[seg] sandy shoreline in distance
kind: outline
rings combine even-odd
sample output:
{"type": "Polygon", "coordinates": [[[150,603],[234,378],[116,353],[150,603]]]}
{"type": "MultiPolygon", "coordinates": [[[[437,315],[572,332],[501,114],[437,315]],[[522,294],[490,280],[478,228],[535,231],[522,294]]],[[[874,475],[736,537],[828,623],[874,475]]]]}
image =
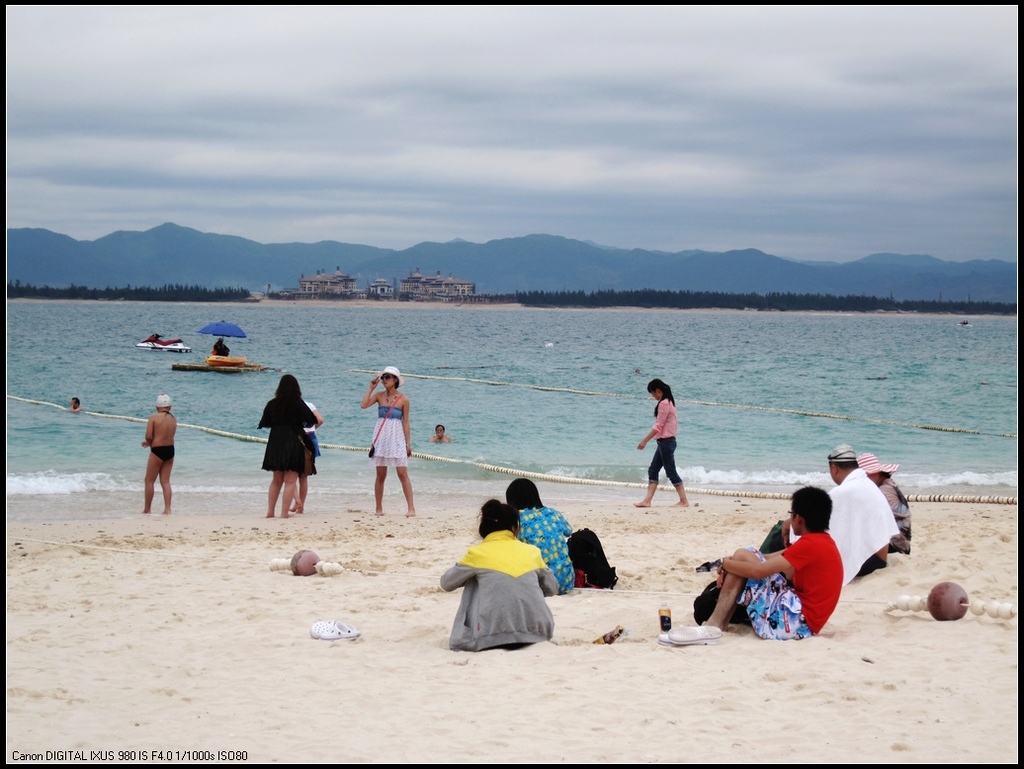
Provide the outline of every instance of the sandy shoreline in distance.
{"type": "Polygon", "coordinates": [[[620,504],[568,503],[562,510],[573,526],[598,531],[621,581],[614,591],[582,591],[549,600],[556,622],[555,641],[514,652],[452,653],[446,644],[460,594],[440,591],[437,578],[474,541],[475,511],[471,506],[409,520],[345,511],[287,520],[212,515],[7,525],[7,752],[40,753],[50,750],[245,751],[248,761],[555,762],[779,761],[924,762],[1017,761],[1017,622],[972,616],[940,624],[925,614],[882,610],[901,594],[925,594],[939,581],[957,581],[975,599],[1017,602],[1017,507],[973,504],[915,504],[914,555],[847,587],[838,610],[819,638],[786,644],[758,640],[746,629],[728,634],[719,646],[671,649],[656,644],[658,606],[667,601],[678,625],[689,622],[693,596],[710,580],[694,566],[760,538],[785,507],[778,502],[693,496],[700,506],[683,511],[661,506],[644,513],[620,504]],[[349,568],[339,576],[300,578],[269,571],[268,564],[306,547],[349,568]],[[320,619],[342,619],[364,632],[357,641],[313,641],[308,627],[320,619]],[[632,632],[611,647],[590,643],[618,624],[632,632]]]}

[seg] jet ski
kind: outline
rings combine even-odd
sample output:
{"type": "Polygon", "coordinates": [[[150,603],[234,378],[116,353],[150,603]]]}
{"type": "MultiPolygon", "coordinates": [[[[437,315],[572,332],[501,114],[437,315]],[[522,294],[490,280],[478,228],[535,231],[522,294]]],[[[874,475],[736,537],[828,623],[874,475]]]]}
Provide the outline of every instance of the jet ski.
{"type": "Polygon", "coordinates": [[[187,353],[192,351],[192,348],[184,344],[180,338],[165,340],[158,334],[153,334],[142,341],[136,344],[136,347],[145,349],[169,351],[180,353],[187,353]]]}

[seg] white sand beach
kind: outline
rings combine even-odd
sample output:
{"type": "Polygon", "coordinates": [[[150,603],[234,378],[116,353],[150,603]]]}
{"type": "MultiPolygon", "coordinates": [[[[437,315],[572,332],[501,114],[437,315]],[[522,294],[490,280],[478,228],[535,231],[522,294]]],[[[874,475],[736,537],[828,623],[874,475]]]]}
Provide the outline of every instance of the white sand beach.
{"type": "Polygon", "coordinates": [[[573,527],[597,531],[621,580],[613,591],[581,591],[548,600],[556,621],[555,641],[515,651],[453,653],[446,646],[460,594],[440,591],[437,578],[475,541],[476,508],[423,512],[418,518],[376,517],[361,511],[316,512],[288,520],[261,518],[261,499],[243,500],[253,517],[214,515],[224,501],[207,498],[208,515],[157,516],[86,522],[7,525],[7,760],[48,751],[99,751],[149,761],[198,757],[283,762],[668,762],[672,761],[1017,762],[1017,622],[971,614],[956,622],[936,622],[925,612],[884,611],[901,594],[926,595],[938,581],[955,581],[975,600],[1017,602],[1017,507],[979,504],[915,504],[913,556],[894,556],[889,569],[852,582],[821,636],[798,642],[763,642],[745,628],[729,632],[717,647],[664,648],[657,645],[659,605],[669,603],[676,626],[690,623],[693,597],[714,577],[693,569],[746,544],[758,544],[787,507],[780,501],[692,496],[697,506],[681,511],[658,499],[649,512],[614,503],[559,505],[573,527]],[[269,562],[307,548],[348,569],[338,576],[301,578],[269,570],[269,562]],[[308,635],[313,621],[339,619],[363,631],[356,641],[319,642],[308,635]],[[619,624],[631,632],[609,647],[591,642],[619,624]]]}

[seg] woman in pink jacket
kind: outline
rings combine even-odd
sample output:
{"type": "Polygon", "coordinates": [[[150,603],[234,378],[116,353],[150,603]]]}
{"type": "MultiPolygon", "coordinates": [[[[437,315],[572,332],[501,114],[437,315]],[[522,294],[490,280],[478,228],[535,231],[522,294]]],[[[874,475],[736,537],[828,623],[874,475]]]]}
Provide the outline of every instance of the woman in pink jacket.
{"type": "Polygon", "coordinates": [[[658,485],[659,473],[663,467],[669,480],[675,488],[679,497],[678,506],[689,507],[683,482],[676,469],[674,455],[677,442],[677,411],[671,389],[666,383],[659,379],[653,379],[648,384],[647,391],[652,394],[656,401],[654,426],[638,445],[638,450],[644,450],[651,439],[657,439],[657,448],[648,470],[648,488],[645,498],[634,506],[643,508],[650,507],[658,485]]]}

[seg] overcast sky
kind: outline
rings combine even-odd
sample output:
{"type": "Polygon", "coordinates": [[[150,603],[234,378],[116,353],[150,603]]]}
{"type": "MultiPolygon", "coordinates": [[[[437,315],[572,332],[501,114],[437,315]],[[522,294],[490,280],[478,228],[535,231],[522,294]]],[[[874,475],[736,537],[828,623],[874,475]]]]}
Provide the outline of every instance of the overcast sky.
{"type": "Polygon", "coordinates": [[[474,242],[543,232],[615,246],[668,250],[758,248],[783,257],[846,261],[877,252],[926,253],[947,260],[1017,257],[1017,7],[911,8],[309,8],[7,7],[7,227],[43,227],[82,239],[171,223],[268,242],[335,240],[395,248],[462,237],[474,242]]]}

